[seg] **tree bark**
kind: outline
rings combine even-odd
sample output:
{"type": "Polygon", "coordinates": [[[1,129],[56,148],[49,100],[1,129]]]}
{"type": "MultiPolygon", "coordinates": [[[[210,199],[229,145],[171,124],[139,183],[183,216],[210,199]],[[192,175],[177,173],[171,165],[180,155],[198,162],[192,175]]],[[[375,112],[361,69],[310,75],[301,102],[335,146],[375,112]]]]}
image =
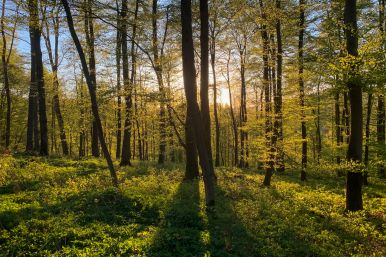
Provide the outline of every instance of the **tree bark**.
{"type": "Polygon", "coordinates": [[[305,117],[305,100],[304,75],[304,59],[303,48],[304,42],[305,20],[305,8],[306,0],[300,0],[299,3],[300,16],[299,17],[299,29],[298,52],[298,74],[299,78],[298,78],[300,98],[301,118],[301,123],[302,145],[302,151],[301,174],[301,179],[302,181],[306,180],[307,156],[307,131],[305,117]]]}
{"type": "MultiPolygon", "coordinates": [[[[132,71],[132,79],[129,78],[128,48],[127,41],[127,20],[128,4],[127,0],[122,0],[122,9],[121,13],[122,19],[122,56],[123,80],[125,92],[125,101],[126,105],[125,112],[126,113],[124,127],[124,132],[122,149],[122,153],[120,165],[123,166],[131,165],[131,130],[132,108],[132,94],[134,81],[135,67],[132,71]]],[[[136,29],[136,16],[135,21],[133,25],[133,33],[131,53],[132,60],[132,64],[136,65],[135,64],[135,55],[133,43],[135,39],[136,29]]],[[[136,2],[136,11],[138,7],[136,2]]]]}
{"type": "Polygon", "coordinates": [[[121,87],[121,53],[122,45],[121,24],[121,15],[120,13],[118,3],[117,5],[117,21],[116,42],[116,60],[117,82],[117,121],[116,142],[116,159],[120,159],[121,153],[122,129],[122,115],[121,110],[122,106],[121,87]]]}
{"type": "MultiPolygon", "coordinates": [[[[377,110],[377,138],[378,148],[379,148],[378,152],[379,157],[384,156],[385,150],[385,134],[386,136],[385,127],[385,99],[384,94],[381,93],[378,97],[377,110]]],[[[379,0],[379,28],[382,39],[383,38],[381,47],[380,51],[385,51],[386,47],[386,43],[384,39],[385,37],[385,0],[379,0]]],[[[386,178],[386,172],[385,165],[381,164],[378,171],[381,178],[386,178]]],[[[384,84],[380,84],[379,87],[384,90],[384,84]]]]}
{"type": "MultiPolygon", "coordinates": [[[[29,8],[30,17],[29,30],[30,28],[31,50],[31,86],[36,87],[35,95],[37,91],[37,98],[35,98],[34,103],[35,107],[31,109],[32,113],[30,114],[34,117],[32,121],[34,129],[35,139],[35,144],[36,145],[38,121],[40,126],[39,135],[40,142],[39,147],[39,151],[40,155],[48,155],[48,137],[47,118],[46,114],[45,91],[43,73],[43,67],[41,47],[40,45],[41,31],[39,22],[38,7],[38,0],[29,0],[28,8],[29,8]],[[38,112],[39,118],[36,117],[38,112]]],[[[27,141],[27,149],[28,147],[28,139],[27,141]]],[[[35,151],[38,148],[35,146],[35,151]]]]}
{"type": "Polygon", "coordinates": [[[98,134],[103,153],[104,156],[107,162],[112,180],[113,185],[117,187],[118,185],[118,181],[117,177],[110,154],[107,147],[103,134],[102,124],[100,119],[97,100],[96,93],[96,86],[90,74],[87,64],[85,55],[82,47],[78,37],[75,30],[72,16],[70,8],[67,0],[61,0],[66,14],[67,21],[71,36],[73,40],[77,50],[81,63],[84,76],[86,80],[90,95],[92,112],[98,129],[98,134]]]}
{"type": "MultiPolygon", "coordinates": [[[[363,129],[362,100],[362,89],[359,81],[357,68],[354,64],[348,75],[348,79],[346,84],[349,91],[351,118],[350,126],[351,130],[347,156],[348,160],[359,164],[362,160],[363,129]]],[[[346,41],[347,54],[358,58],[358,37],[356,0],[345,0],[344,18],[346,41]]],[[[351,170],[347,172],[346,193],[346,209],[350,211],[355,211],[363,209],[362,196],[362,175],[359,171],[351,170]]]]}
{"type": "MultiPolygon", "coordinates": [[[[2,46],[2,54],[1,54],[3,73],[3,79],[4,87],[6,98],[7,105],[6,118],[5,141],[5,148],[8,149],[10,145],[11,127],[11,98],[9,81],[8,70],[8,61],[9,61],[7,57],[7,42],[5,32],[5,26],[4,22],[5,16],[5,8],[6,0],[3,0],[2,3],[1,25],[1,32],[3,45],[2,46]]],[[[10,51],[9,55],[9,57],[11,53],[10,51]]],[[[13,39],[13,34],[12,37],[13,39]]]]}
{"type": "Polygon", "coordinates": [[[205,136],[205,127],[200,112],[197,100],[197,95],[196,74],[194,60],[193,33],[192,30],[192,15],[191,0],[181,0],[181,15],[182,37],[182,48],[183,74],[184,86],[188,109],[192,119],[193,123],[192,127],[194,131],[196,144],[199,156],[201,169],[202,169],[204,182],[206,201],[206,206],[213,206],[215,203],[215,182],[213,166],[211,163],[210,153],[205,136]]]}
{"type": "MultiPolygon", "coordinates": [[[[89,67],[90,75],[94,85],[96,86],[96,72],[95,49],[95,41],[94,28],[92,14],[92,5],[94,0],[84,0],[84,13],[85,11],[84,23],[86,39],[88,56],[89,62],[89,67]]],[[[92,123],[91,136],[91,152],[93,157],[99,157],[100,155],[98,140],[98,131],[97,126],[95,118],[92,123]]]]}
{"type": "MultiPolygon", "coordinates": [[[[281,18],[279,17],[276,22],[277,51],[277,78],[276,85],[275,108],[275,118],[274,127],[277,134],[277,166],[278,166],[277,170],[280,172],[284,172],[285,168],[284,159],[283,131],[283,127],[282,104],[282,77],[283,55],[282,41],[281,22],[281,18]]],[[[281,12],[281,0],[276,0],[276,9],[281,12]]]]}

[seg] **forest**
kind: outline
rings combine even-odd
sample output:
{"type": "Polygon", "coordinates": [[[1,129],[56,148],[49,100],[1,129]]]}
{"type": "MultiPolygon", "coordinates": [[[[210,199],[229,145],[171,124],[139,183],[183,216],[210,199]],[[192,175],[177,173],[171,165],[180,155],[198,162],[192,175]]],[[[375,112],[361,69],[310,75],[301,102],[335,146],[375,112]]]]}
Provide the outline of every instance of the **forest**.
{"type": "Polygon", "coordinates": [[[154,256],[158,257],[297,256],[386,256],[386,132],[385,128],[386,42],[385,0],[1,0],[0,34],[0,256],[154,256]]]}

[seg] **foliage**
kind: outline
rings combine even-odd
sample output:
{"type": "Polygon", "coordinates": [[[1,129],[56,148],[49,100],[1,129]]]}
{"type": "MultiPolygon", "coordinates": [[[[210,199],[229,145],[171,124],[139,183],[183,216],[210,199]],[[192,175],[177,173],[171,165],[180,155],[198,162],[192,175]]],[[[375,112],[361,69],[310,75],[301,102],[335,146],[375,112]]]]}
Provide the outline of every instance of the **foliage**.
{"type": "Polygon", "coordinates": [[[300,183],[292,171],[274,176],[274,188],[260,188],[263,175],[255,172],[229,168],[218,168],[218,178],[217,205],[215,210],[205,210],[202,181],[182,182],[183,172],[174,165],[167,165],[163,168],[156,168],[150,163],[142,163],[119,170],[120,188],[111,188],[107,169],[102,161],[97,159],[81,160],[16,156],[3,156],[0,160],[0,251],[3,256],[381,256],[385,255],[386,238],[384,233],[386,216],[385,183],[370,176],[370,186],[364,188],[364,211],[349,213],[344,212],[344,178],[322,171],[310,173],[308,182],[300,183]]]}

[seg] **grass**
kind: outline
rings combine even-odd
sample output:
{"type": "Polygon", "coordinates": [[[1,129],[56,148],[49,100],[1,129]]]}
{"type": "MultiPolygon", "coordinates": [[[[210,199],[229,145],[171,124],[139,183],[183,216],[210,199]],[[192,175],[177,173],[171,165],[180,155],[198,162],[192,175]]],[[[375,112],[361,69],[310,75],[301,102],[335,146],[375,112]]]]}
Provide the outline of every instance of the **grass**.
{"type": "Polygon", "coordinates": [[[54,158],[9,157],[0,158],[0,256],[214,256],[386,256],[386,240],[385,234],[386,186],[384,181],[371,178],[371,185],[364,188],[364,211],[347,214],[344,210],[344,178],[310,173],[308,182],[300,182],[296,171],[273,176],[273,186],[269,188],[260,187],[263,175],[257,171],[228,168],[218,168],[217,204],[215,210],[207,211],[204,205],[203,181],[183,182],[183,170],[178,165],[156,166],[149,163],[137,164],[133,167],[119,169],[120,188],[112,188],[108,172],[103,160],[94,159],[78,160],[54,158]]]}

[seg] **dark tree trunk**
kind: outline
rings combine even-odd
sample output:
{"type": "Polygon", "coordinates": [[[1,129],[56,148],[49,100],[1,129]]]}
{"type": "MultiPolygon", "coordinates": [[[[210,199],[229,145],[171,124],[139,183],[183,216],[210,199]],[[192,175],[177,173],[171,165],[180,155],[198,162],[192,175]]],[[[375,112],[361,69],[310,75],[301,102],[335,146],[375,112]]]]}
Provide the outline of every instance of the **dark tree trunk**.
{"type": "MultiPolygon", "coordinates": [[[[89,63],[89,67],[90,75],[94,85],[96,86],[96,73],[95,50],[95,41],[94,28],[92,14],[92,5],[94,0],[84,0],[84,9],[85,15],[84,20],[87,48],[89,63]]],[[[91,152],[93,157],[99,157],[100,155],[98,139],[98,135],[99,131],[98,131],[96,122],[95,117],[92,123],[91,146],[91,152]]]]}
{"type": "MultiPolygon", "coordinates": [[[[360,163],[362,160],[363,129],[362,100],[362,89],[357,77],[358,73],[357,68],[353,66],[348,74],[347,87],[349,90],[351,117],[351,130],[348,151],[347,157],[349,161],[360,163]]],[[[354,57],[358,57],[358,45],[356,5],[356,0],[345,0],[344,18],[347,54],[354,57]]],[[[355,211],[363,209],[362,196],[362,175],[359,171],[351,170],[347,172],[346,193],[346,209],[350,211],[355,211]]]]}
{"type": "Polygon", "coordinates": [[[367,108],[367,112],[365,130],[365,148],[364,159],[365,169],[363,177],[363,183],[364,185],[368,185],[368,167],[369,155],[370,127],[371,116],[372,108],[372,93],[369,93],[368,95],[367,108]]]}
{"type": "Polygon", "coordinates": [[[101,120],[99,114],[97,99],[96,94],[96,87],[88,69],[84,52],[78,37],[75,30],[71,12],[67,0],[61,0],[62,4],[63,4],[66,15],[67,21],[71,36],[73,40],[77,50],[79,57],[81,61],[83,73],[86,80],[90,95],[92,112],[98,129],[98,134],[104,156],[107,162],[112,180],[113,185],[117,187],[118,185],[118,181],[111,157],[104,139],[101,120]]]}
{"type": "Polygon", "coordinates": [[[188,107],[187,112],[185,126],[185,137],[186,153],[186,157],[185,180],[191,180],[198,177],[199,176],[198,161],[197,150],[195,140],[194,130],[193,128],[194,122],[192,118],[192,109],[188,107]]]}
{"type": "Polygon", "coordinates": [[[271,105],[271,97],[269,75],[270,70],[269,63],[269,38],[266,23],[266,16],[264,8],[263,1],[261,0],[259,2],[261,11],[261,15],[263,22],[261,29],[261,34],[263,45],[263,53],[262,57],[263,61],[263,86],[265,98],[265,141],[267,156],[266,155],[265,172],[265,176],[263,182],[263,186],[270,186],[271,180],[274,170],[274,158],[273,154],[271,134],[272,130],[272,119],[271,114],[272,110],[271,105]]]}
{"type": "Polygon", "coordinates": [[[116,34],[117,32],[116,39],[116,60],[117,82],[117,121],[116,142],[116,159],[120,159],[121,153],[122,130],[122,115],[121,110],[122,106],[121,87],[121,53],[122,45],[121,24],[121,15],[119,10],[119,6],[117,4],[117,29],[116,34]]]}
{"type": "MultiPolygon", "coordinates": [[[[378,97],[377,112],[377,140],[379,151],[379,157],[384,156],[385,150],[385,99],[384,94],[381,93],[378,97]]],[[[380,33],[383,39],[381,47],[381,51],[385,51],[386,47],[386,43],[384,39],[385,37],[385,0],[379,0],[379,27],[380,33]]],[[[386,177],[386,171],[385,167],[382,163],[379,168],[379,175],[382,179],[386,177]]],[[[384,84],[380,84],[379,87],[384,90],[384,84]]]]}
{"type": "Polygon", "coordinates": [[[208,146],[209,156],[211,164],[213,161],[211,145],[211,127],[208,90],[209,90],[209,19],[208,4],[208,0],[200,0],[200,51],[201,57],[200,80],[200,94],[201,114],[203,122],[204,128],[204,137],[206,141],[206,145],[208,146]]]}
{"type": "Polygon", "coordinates": [[[240,158],[239,167],[242,168],[248,167],[248,133],[245,128],[247,121],[246,95],[246,81],[245,74],[246,56],[246,52],[247,36],[244,32],[243,39],[243,43],[238,45],[239,50],[240,62],[240,76],[241,80],[240,109],[240,121],[239,121],[241,129],[240,130],[240,158]]]}
{"type": "Polygon", "coordinates": [[[193,31],[192,33],[192,15],[191,0],[181,0],[181,15],[182,37],[182,49],[183,71],[184,86],[188,109],[192,115],[190,116],[192,120],[197,150],[199,155],[200,165],[203,173],[206,201],[206,206],[212,206],[215,202],[215,182],[213,166],[211,160],[209,148],[205,135],[205,127],[200,112],[197,100],[197,95],[196,74],[194,60],[193,31]]]}
{"type": "Polygon", "coordinates": [[[5,32],[5,26],[4,22],[5,16],[5,8],[6,0],[3,0],[2,3],[1,25],[1,32],[3,45],[2,46],[2,56],[1,54],[3,73],[3,81],[7,104],[6,119],[5,140],[5,148],[8,149],[10,144],[11,126],[11,98],[9,81],[8,72],[8,58],[6,57],[7,53],[7,44],[5,32]]]}
{"type": "MultiPolygon", "coordinates": [[[[277,49],[277,78],[276,85],[275,108],[275,120],[274,124],[275,130],[277,134],[277,166],[278,166],[277,170],[280,172],[284,172],[285,168],[284,159],[283,131],[283,127],[282,104],[282,77],[283,55],[282,43],[281,22],[281,18],[278,18],[276,24],[277,49]]],[[[281,0],[276,0],[276,7],[279,12],[281,9],[281,0]]]]}
{"type": "MultiPolygon", "coordinates": [[[[127,0],[122,0],[122,9],[121,13],[122,19],[122,61],[123,75],[123,79],[125,94],[125,100],[126,106],[125,110],[126,116],[125,114],[124,132],[122,149],[122,153],[120,165],[123,166],[131,165],[131,130],[132,108],[132,97],[133,83],[129,77],[128,49],[127,40],[127,20],[128,4],[127,0]]],[[[133,34],[132,43],[135,39],[136,25],[134,21],[133,28],[133,34]]],[[[135,63],[135,59],[133,45],[132,46],[131,53],[133,58],[132,63],[135,63]]],[[[132,78],[134,79],[134,74],[132,78]]],[[[133,68],[133,72],[135,72],[133,68]]]]}
{"type": "Polygon", "coordinates": [[[298,52],[298,70],[299,82],[298,80],[299,86],[300,99],[301,117],[301,123],[302,145],[302,152],[301,173],[301,179],[302,181],[306,180],[307,156],[307,133],[305,117],[305,93],[303,73],[304,71],[304,59],[303,48],[304,42],[305,20],[305,0],[300,0],[299,3],[300,16],[299,17],[299,29],[298,52]]]}
{"type": "MultiPolygon", "coordinates": [[[[38,121],[39,121],[40,130],[39,131],[39,137],[40,141],[39,150],[40,155],[48,155],[48,139],[47,118],[46,114],[45,91],[43,73],[43,68],[42,55],[40,43],[41,33],[39,21],[38,8],[38,0],[29,0],[30,25],[29,23],[31,43],[31,86],[36,87],[35,95],[37,91],[37,97],[35,97],[34,102],[35,107],[31,109],[32,113],[30,114],[35,116],[32,120],[34,129],[35,139],[35,144],[36,145],[38,121]],[[37,117],[37,111],[39,115],[39,120],[37,117]]],[[[27,151],[28,149],[28,138],[27,140],[27,151]]],[[[38,148],[35,146],[35,151],[38,148]]],[[[27,137],[30,135],[27,133],[27,137]]]]}

